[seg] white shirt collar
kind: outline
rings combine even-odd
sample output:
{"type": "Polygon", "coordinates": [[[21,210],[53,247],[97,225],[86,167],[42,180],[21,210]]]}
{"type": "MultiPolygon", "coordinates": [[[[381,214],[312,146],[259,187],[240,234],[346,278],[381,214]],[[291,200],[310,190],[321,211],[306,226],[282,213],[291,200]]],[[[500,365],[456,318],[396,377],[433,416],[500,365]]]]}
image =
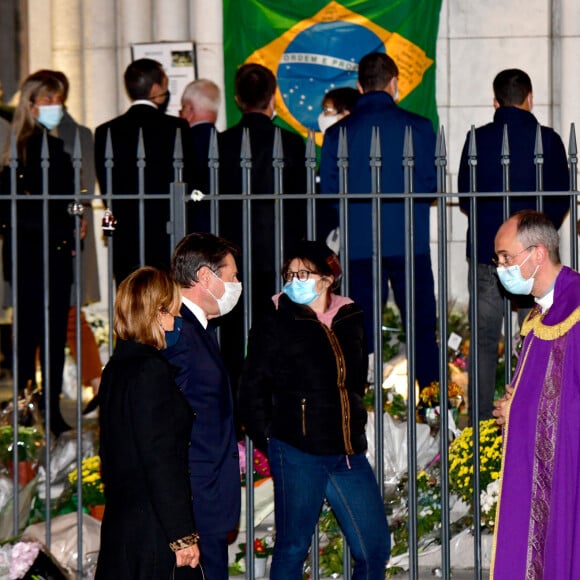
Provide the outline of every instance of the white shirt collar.
{"type": "Polygon", "coordinates": [[[147,105],[157,109],[158,108],[156,104],[149,100],[145,99],[137,99],[131,103],[131,107],[135,106],[136,105],[147,105]]]}
{"type": "Polygon", "coordinates": [[[187,307],[192,313],[204,328],[207,329],[208,324],[208,320],[206,315],[202,308],[198,305],[189,299],[182,295],[182,301],[183,305],[187,307]]]}
{"type": "Polygon", "coordinates": [[[550,308],[553,303],[554,299],[554,286],[548,292],[541,297],[535,298],[535,302],[541,306],[543,312],[550,308]]]}

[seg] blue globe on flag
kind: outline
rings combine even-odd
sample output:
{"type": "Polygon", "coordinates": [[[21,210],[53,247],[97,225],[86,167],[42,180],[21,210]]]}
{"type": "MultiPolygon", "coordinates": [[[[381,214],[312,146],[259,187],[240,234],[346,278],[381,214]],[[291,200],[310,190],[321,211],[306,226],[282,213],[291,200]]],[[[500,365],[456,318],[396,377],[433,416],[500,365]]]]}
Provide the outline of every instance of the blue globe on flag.
{"type": "Polygon", "coordinates": [[[334,21],[317,23],[301,31],[288,45],[281,58],[276,72],[279,88],[288,111],[307,128],[318,131],[317,119],[321,109],[321,104],[325,94],[330,90],[341,87],[356,87],[358,63],[363,56],[371,52],[385,52],[385,45],[375,33],[361,25],[345,21],[334,21]]]}

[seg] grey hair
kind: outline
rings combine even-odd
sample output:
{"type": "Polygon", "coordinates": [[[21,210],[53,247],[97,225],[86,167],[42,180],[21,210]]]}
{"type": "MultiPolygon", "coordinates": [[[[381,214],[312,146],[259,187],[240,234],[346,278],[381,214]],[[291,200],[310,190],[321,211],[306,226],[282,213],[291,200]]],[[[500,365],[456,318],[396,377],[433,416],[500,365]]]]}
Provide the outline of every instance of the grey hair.
{"type": "Polygon", "coordinates": [[[217,114],[219,110],[221,99],[220,89],[214,82],[208,79],[198,79],[188,84],[185,88],[181,99],[183,104],[190,102],[194,104],[199,108],[205,111],[212,112],[217,114]]]}
{"type": "Polygon", "coordinates": [[[559,240],[559,235],[553,223],[545,214],[531,210],[523,210],[514,214],[518,220],[517,237],[524,247],[542,245],[548,250],[548,254],[551,262],[556,265],[560,265],[559,240]]]}

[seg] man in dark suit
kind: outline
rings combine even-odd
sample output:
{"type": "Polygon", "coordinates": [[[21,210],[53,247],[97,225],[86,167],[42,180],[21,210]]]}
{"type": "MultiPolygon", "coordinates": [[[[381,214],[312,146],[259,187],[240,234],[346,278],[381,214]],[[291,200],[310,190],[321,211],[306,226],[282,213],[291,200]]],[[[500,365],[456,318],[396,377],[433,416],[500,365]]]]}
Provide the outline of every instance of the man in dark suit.
{"type": "MultiPolygon", "coordinates": [[[[236,101],[243,114],[238,124],[218,135],[220,162],[220,194],[243,194],[242,181],[242,171],[240,165],[242,135],[245,128],[249,130],[252,163],[251,176],[251,194],[274,194],[273,148],[276,126],[272,121],[275,111],[276,78],[267,67],[253,63],[246,63],[239,68],[235,76],[236,101]]],[[[252,230],[253,285],[252,290],[254,305],[258,308],[261,300],[269,300],[275,289],[274,282],[275,261],[274,250],[274,201],[262,201],[252,204],[252,230]]],[[[304,193],[306,186],[305,147],[303,139],[297,134],[281,129],[284,166],[283,181],[284,194],[304,193]]],[[[285,203],[284,240],[287,246],[304,237],[306,229],[305,202],[289,202],[285,203]]],[[[221,233],[238,244],[242,242],[241,203],[223,203],[221,233]]]]}
{"type": "MultiPolygon", "coordinates": [[[[192,146],[192,158],[193,188],[198,190],[205,194],[209,194],[210,184],[208,161],[211,133],[216,130],[215,124],[217,119],[221,98],[219,87],[209,79],[197,79],[188,84],[185,88],[181,98],[181,105],[180,116],[188,122],[190,128],[189,133],[192,146]]],[[[188,203],[188,231],[210,231],[210,209],[208,201],[188,203]]]]}
{"type": "MultiPolygon", "coordinates": [[[[277,84],[274,74],[267,68],[259,64],[248,63],[238,67],[235,78],[235,100],[242,113],[239,123],[218,135],[220,163],[219,190],[220,194],[274,194],[274,182],[273,151],[276,126],[272,120],[275,113],[275,96],[277,84]],[[252,167],[250,191],[243,191],[240,161],[243,130],[249,131],[252,167]]],[[[302,200],[288,200],[288,196],[284,196],[284,224],[275,224],[274,200],[253,201],[251,207],[252,217],[251,224],[252,246],[242,250],[252,260],[251,277],[251,290],[253,314],[254,318],[260,315],[276,290],[275,270],[277,261],[282,258],[275,256],[275,228],[284,226],[283,241],[286,247],[292,247],[296,241],[306,238],[306,202],[302,200]]],[[[306,188],[305,147],[303,139],[299,135],[280,128],[283,153],[283,194],[304,193],[306,188]]],[[[222,321],[221,346],[226,363],[235,383],[241,371],[244,353],[244,344],[242,312],[239,306],[231,316],[222,321]]],[[[223,201],[220,206],[220,234],[242,246],[242,203],[237,201],[223,201]]]]}
{"type": "Polygon", "coordinates": [[[139,200],[118,201],[118,196],[139,194],[138,149],[138,138],[141,130],[143,135],[145,162],[143,190],[145,194],[169,194],[171,182],[175,181],[174,158],[174,148],[177,131],[181,130],[184,158],[183,181],[191,184],[190,159],[190,141],[186,138],[188,127],[186,121],[165,114],[170,95],[168,88],[168,78],[159,62],[149,59],[140,59],[132,62],[127,68],[124,77],[126,91],[133,102],[126,113],[97,127],[95,135],[95,156],[98,181],[103,194],[110,192],[114,197],[112,211],[117,221],[116,229],[114,234],[113,269],[117,285],[140,264],[139,244],[141,234],[145,245],[145,264],[160,268],[168,269],[171,253],[170,240],[167,229],[170,213],[170,202],[163,199],[147,200],[144,205],[145,213],[144,229],[139,224],[139,200]],[[110,131],[113,154],[112,184],[107,183],[105,150],[107,135],[110,131]]]}
{"type": "MultiPolygon", "coordinates": [[[[347,131],[349,160],[348,191],[352,193],[371,193],[369,154],[373,127],[379,127],[382,154],[381,193],[400,193],[404,191],[404,176],[402,162],[405,128],[411,126],[414,146],[414,191],[418,193],[436,192],[436,176],[434,163],[435,135],[431,121],[397,106],[399,68],[390,57],[383,53],[370,53],[360,60],[358,72],[358,85],[361,95],[350,115],[328,128],[325,134],[321,160],[321,193],[339,193],[339,181],[337,159],[339,131],[343,128],[347,131]]],[[[418,356],[416,372],[420,387],[438,379],[438,352],[436,340],[436,311],[429,241],[429,199],[415,199],[414,259],[416,295],[415,308],[415,349],[418,356]]],[[[372,337],[381,329],[374,329],[372,317],[373,299],[372,268],[372,225],[371,200],[349,202],[349,218],[350,296],[365,310],[365,324],[371,350],[373,346],[372,337]]],[[[406,317],[405,296],[405,240],[404,201],[400,199],[382,202],[382,303],[386,301],[389,280],[393,289],[395,301],[404,321],[406,317]]]]}
{"type": "MultiPolygon", "coordinates": [[[[536,170],[534,162],[534,152],[538,122],[532,113],[533,97],[531,78],[520,69],[507,69],[499,73],[493,81],[495,115],[492,122],[476,129],[475,136],[477,150],[476,185],[477,192],[498,192],[503,190],[503,174],[502,147],[504,127],[507,127],[510,156],[509,174],[511,191],[536,191],[536,170]]],[[[503,208],[504,200],[500,197],[486,197],[477,195],[477,274],[472,267],[469,229],[467,235],[467,256],[470,266],[470,275],[477,275],[477,321],[471,321],[478,324],[478,386],[479,420],[492,419],[498,357],[498,350],[503,316],[502,301],[507,294],[498,282],[494,260],[494,235],[504,221],[503,208]]],[[[569,177],[565,148],[558,134],[549,127],[541,127],[543,151],[543,191],[568,191],[569,177]]],[[[568,196],[543,195],[543,211],[559,229],[570,205],[568,196]]],[[[470,134],[468,134],[463,148],[458,175],[458,192],[470,192],[469,146],[470,134]]],[[[536,209],[537,196],[510,197],[509,215],[524,209],[536,209]]],[[[517,307],[521,323],[534,302],[529,297],[508,295],[517,307]]],[[[459,203],[463,212],[470,217],[470,197],[459,197],[459,203]]]]}
{"type": "Polygon", "coordinates": [[[233,244],[210,233],[191,233],[178,244],[172,257],[172,270],[175,280],[181,285],[183,302],[181,309],[183,323],[181,335],[177,343],[164,351],[168,361],[179,369],[176,379],[178,385],[188,400],[195,414],[189,453],[190,476],[194,514],[200,537],[201,561],[206,579],[228,580],[228,533],[236,528],[239,520],[241,496],[239,460],[233,418],[233,400],[228,373],[221,357],[214,329],[207,324],[209,320],[225,314],[236,304],[241,293],[241,285],[238,281],[235,257],[239,251],[233,244]]]}

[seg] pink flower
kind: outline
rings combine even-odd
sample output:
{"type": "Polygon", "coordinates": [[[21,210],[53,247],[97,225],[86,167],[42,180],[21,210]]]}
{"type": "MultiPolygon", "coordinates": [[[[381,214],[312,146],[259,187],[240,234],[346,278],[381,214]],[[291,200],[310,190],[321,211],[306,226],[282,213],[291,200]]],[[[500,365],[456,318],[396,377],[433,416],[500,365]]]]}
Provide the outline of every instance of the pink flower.
{"type": "Polygon", "coordinates": [[[240,471],[243,476],[246,472],[246,450],[245,441],[238,441],[237,446],[238,444],[239,463],[240,471]]]}
{"type": "Polygon", "coordinates": [[[28,571],[36,559],[42,548],[41,544],[37,542],[28,542],[22,541],[15,544],[12,549],[12,558],[10,566],[10,573],[9,580],[17,580],[23,577],[28,571]]]}

